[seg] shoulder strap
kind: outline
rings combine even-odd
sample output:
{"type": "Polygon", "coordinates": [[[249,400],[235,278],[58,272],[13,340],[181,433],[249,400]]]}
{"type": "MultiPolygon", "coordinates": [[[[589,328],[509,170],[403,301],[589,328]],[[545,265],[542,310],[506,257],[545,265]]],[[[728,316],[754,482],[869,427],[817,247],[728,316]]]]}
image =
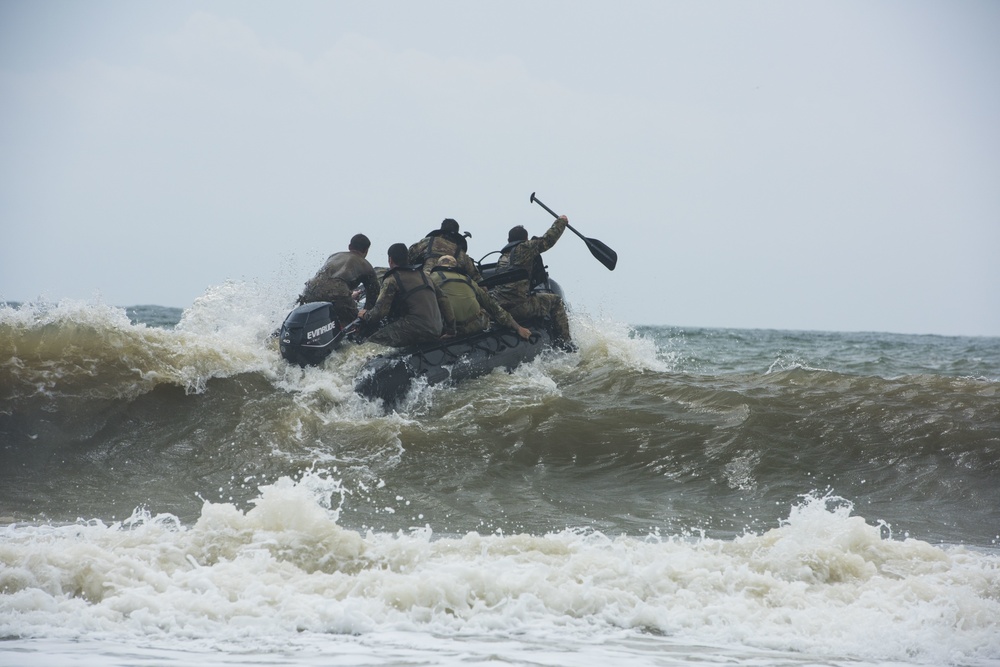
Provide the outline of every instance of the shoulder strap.
{"type": "Polygon", "coordinates": [[[456,277],[446,277],[442,279],[440,284],[443,285],[449,283],[462,283],[467,285],[471,288],[473,284],[471,279],[469,277],[462,274],[456,274],[456,277]]]}
{"type": "Polygon", "coordinates": [[[517,240],[519,241],[514,241],[507,244],[501,249],[500,254],[508,254],[517,246],[524,242],[524,240],[517,240]]]}
{"type": "Polygon", "coordinates": [[[419,291],[426,290],[424,289],[433,291],[434,287],[430,284],[429,279],[422,269],[417,266],[408,266],[404,267],[395,267],[392,271],[403,271],[415,273],[421,277],[421,284],[415,286],[409,289],[404,285],[400,277],[400,273],[396,273],[396,280],[400,295],[404,299],[419,291]]]}

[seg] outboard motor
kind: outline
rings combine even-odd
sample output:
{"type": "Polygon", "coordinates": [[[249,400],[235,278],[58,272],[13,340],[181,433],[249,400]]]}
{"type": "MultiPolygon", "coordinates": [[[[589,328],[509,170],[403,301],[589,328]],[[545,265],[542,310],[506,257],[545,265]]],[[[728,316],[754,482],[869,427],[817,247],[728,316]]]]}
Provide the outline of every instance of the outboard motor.
{"type": "Polygon", "coordinates": [[[298,307],[289,313],[281,327],[279,341],[279,347],[282,357],[289,362],[304,367],[308,365],[318,365],[343,342],[342,332],[331,303],[327,302],[311,302],[298,307]]]}

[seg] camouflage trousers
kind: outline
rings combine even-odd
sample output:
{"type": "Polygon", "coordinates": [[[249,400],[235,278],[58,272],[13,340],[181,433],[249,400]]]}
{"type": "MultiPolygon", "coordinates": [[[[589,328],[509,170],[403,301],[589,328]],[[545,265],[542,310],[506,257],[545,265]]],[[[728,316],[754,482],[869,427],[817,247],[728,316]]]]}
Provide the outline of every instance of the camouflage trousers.
{"type": "Polygon", "coordinates": [[[464,335],[487,330],[490,325],[490,319],[488,314],[485,310],[481,310],[478,315],[464,322],[460,323],[456,322],[456,335],[464,335]]]}
{"type": "Polygon", "coordinates": [[[430,342],[438,340],[442,332],[439,330],[435,332],[429,329],[427,323],[404,317],[391,322],[368,337],[367,341],[393,347],[405,347],[419,343],[430,342]]]}
{"type": "Polygon", "coordinates": [[[307,289],[300,298],[301,303],[316,301],[327,301],[332,303],[339,325],[343,328],[358,318],[358,309],[352,295],[352,291],[344,281],[339,279],[331,279],[322,283],[318,289],[307,289]]]}
{"type": "Polygon", "coordinates": [[[555,338],[567,343],[571,341],[568,318],[562,298],[558,294],[546,293],[534,294],[519,302],[501,304],[510,314],[514,319],[521,323],[526,319],[537,317],[550,317],[553,323],[553,333],[555,338]]]}

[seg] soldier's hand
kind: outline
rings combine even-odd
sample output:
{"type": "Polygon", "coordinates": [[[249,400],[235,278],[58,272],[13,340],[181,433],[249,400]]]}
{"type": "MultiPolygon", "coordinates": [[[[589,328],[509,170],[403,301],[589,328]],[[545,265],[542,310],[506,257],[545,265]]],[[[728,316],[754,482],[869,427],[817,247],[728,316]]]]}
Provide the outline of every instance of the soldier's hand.
{"type": "Polygon", "coordinates": [[[518,326],[517,331],[521,338],[527,340],[530,338],[531,334],[530,330],[522,326],[518,326]]]}

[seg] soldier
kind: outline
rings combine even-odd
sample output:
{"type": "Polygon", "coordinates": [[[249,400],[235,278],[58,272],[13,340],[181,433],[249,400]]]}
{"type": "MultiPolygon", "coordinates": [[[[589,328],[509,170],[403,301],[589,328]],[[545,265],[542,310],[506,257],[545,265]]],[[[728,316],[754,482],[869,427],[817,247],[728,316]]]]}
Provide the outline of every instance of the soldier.
{"type": "Polygon", "coordinates": [[[488,293],[457,267],[457,260],[449,255],[442,255],[431,273],[432,279],[450,304],[455,320],[454,327],[456,335],[463,335],[488,330],[490,323],[490,316],[501,325],[516,331],[525,341],[532,335],[530,330],[518,324],[488,293]]]}
{"type": "Polygon", "coordinates": [[[529,239],[527,231],[523,226],[516,226],[509,231],[508,244],[502,249],[497,265],[498,272],[523,268],[529,277],[499,286],[494,291],[494,295],[499,304],[518,320],[544,316],[550,317],[554,325],[554,345],[568,351],[575,351],[576,347],[571,340],[567,313],[561,296],[551,293],[532,293],[532,287],[544,281],[546,276],[540,255],[552,247],[562,235],[568,223],[566,215],[557,218],[543,236],[529,239]]]}
{"type": "Polygon", "coordinates": [[[375,271],[366,258],[371,242],[365,234],[357,234],[351,238],[347,251],[332,254],[313,278],[306,282],[302,293],[297,300],[299,304],[320,301],[332,302],[339,323],[342,328],[358,318],[358,310],[353,291],[363,284],[365,288],[367,303],[373,303],[378,299],[380,288],[375,271]]]}
{"type": "MultiPolygon", "coordinates": [[[[389,269],[383,277],[382,290],[377,300],[370,309],[361,310],[358,315],[367,323],[375,325],[388,315],[389,323],[369,336],[366,340],[393,347],[405,347],[414,344],[438,340],[444,331],[444,322],[454,322],[454,316],[450,306],[424,272],[418,267],[407,265],[407,246],[397,242],[388,248],[389,269]]],[[[450,334],[454,331],[450,329],[446,332],[450,334]]]]}
{"type": "Polygon", "coordinates": [[[459,222],[449,218],[442,221],[440,229],[431,231],[426,237],[409,248],[409,263],[414,264],[422,264],[425,272],[429,275],[440,257],[444,255],[450,255],[456,259],[457,265],[463,269],[466,274],[478,282],[482,279],[475,262],[467,255],[467,241],[465,236],[459,234],[459,222]]]}

